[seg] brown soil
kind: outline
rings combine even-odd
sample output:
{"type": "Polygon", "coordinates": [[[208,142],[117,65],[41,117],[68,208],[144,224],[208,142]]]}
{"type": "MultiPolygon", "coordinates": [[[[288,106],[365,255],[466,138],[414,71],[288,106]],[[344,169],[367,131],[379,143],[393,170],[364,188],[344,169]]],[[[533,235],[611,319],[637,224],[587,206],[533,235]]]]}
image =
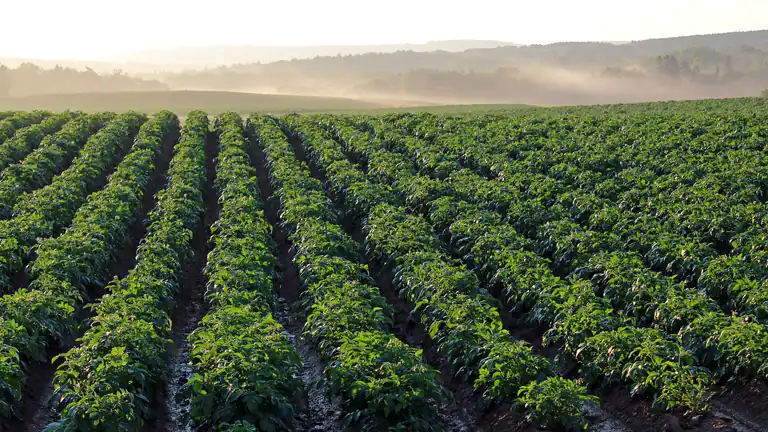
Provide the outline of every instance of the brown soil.
{"type": "MultiPolygon", "coordinates": [[[[126,155],[134,140],[133,134],[130,138],[125,140],[120,150],[119,158],[105,170],[105,175],[101,177],[86,188],[86,195],[88,195],[103,188],[106,184],[108,180],[108,176],[114,171],[122,158],[126,155]]],[[[10,290],[5,293],[12,293],[19,289],[27,286],[28,282],[28,278],[25,270],[21,270],[11,276],[11,283],[10,290]]],[[[66,228],[66,226],[55,231],[54,236],[61,234],[66,228]]],[[[24,263],[26,265],[29,261],[27,256],[24,263]]],[[[149,185],[154,184],[154,178],[153,178],[149,185]]],[[[162,159],[163,155],[161,153],[160,158],[162,159]]],[[[157,174],[159,170],[154,173],[157,174]]],[[[120,259],[115,261],[120,261],[120,259]]]]}
{"type": "Polygon", "coordinates": [[[146,235],[148,222],[146,219],[148,214],[154,205],[156,194],[165,186],[165,178],[173,153],[173,147],[179,138],[178,130],[164,142],[163,148],[157,160],[156,168],[151,177],[149,186],[142,198],[142,211],[139,218],[135,221],[131,229],[130,240],[126,246],[119,249],[113,261],[109,266],[109,272],[114,277],[121,278],[126,276],[129,270],[135,266],[136,260],[136,251],[141,240],[146,235]]]}
{"type": "MultiPolygon", "coordinates": [[[[653,432],[665,431],[674,432],[684,431],[703,432],[725,431],[740,432],[756,432],[768,430],[768,425],[764,413],[759,413],[753,409],[748,411],[739,403],[729,398],[724,404],[727,395],[715,397],[711,404],[712,409],[706,414],[697,419],[689,419],[678,413],[666,413],[653,409],[647,399],[636,400],[630,397],[630,388],[624,385],[619,385],[603,390],[600,394],[602,408],[625,423],[632,431],[653,432]]],[[[741,389],[735,393],[743,393],[741,389]]]]}
{"type": "Polygon", "coordinates": [[[252,146],[251,159],[256,167],[260,190],[260,197],[265,206],[265,215],[268,221],[273,227],[273,235],[278,251],[278,268],[280,276],[280,280],[277,286],[279,295],[292,304],[298,300],[302,291],[302,286],[297,269],[294,264],[290,253],[291,245],[287,232],[281,225],[279,215],[280,200],[275,194],[269,181],[266,157],[261,149],[256,146],[252,146]]]}
{"type": "MultiPolygon", "coordinates": [[[[48,424],[56,420],[57,416],[49,401],[53,391],[52,379],[60,361],[55,364],[49,362],[28,362],[26,372],[28,376],[23,393],[22,400],[18,407],[20,418],[12,420],[0,419],[0,432],[39,432],[48,424]]],[[[69,349],[69,345],[62,348],[52,348],[47,351],[47,358],[51,358],[69,349]]]]}
{"type": "Polygon", "coordinates": [[[747,430],[764,431],[768,430],[768,385],[754,382],[748,384],[725,390],[713,399],[712,403],[713,411],[722,420],[724,424],[732,425],[736,424],[741,426],[741,430],[747,430]]]}
{"type": "Polygon", "coordinates": [[[187,420],[188,407],[179,395],[183,386],[193,374],[189,364],[189,351],[188,336],[196,328],[206,311],[204,297],[207,281],[203,271],[206,264],[209,248],[210,228],[218,217],[218,201],[213,185],[215,174],[215,160],[218,149],[218,142],[209,135],[205,148],[206,158],[205,164],[207,178],[202,191],[205,208],[202,223],[192,240],[192,257],[185,265],[180,278],[181,288],[177,296],[171,317],[172,323],[172,331],[170,337],[172,343],[169,349],[168,369],[166,373],[165,385],[157,388],[152,402],[153,412],[145,427],[146,431],[156,432],[165,431],[179,432],[190,430],[187,420]]]}
{"type": "MultiPolygon", "coordinates": [[[[651,401],[647,399],[631,399],[628,386],[615,386],[600,392],[601,409],[590,408],[591,413],[593,429],[602,429],[605,424],[617,424],[609,428],[620,429],[626,426],[633,430],[692,430],[696,431],[723,430],[768,430],[768,423],[764,407],[768,406],[761,398],[768,394],[764,386],[760,388],[753,386],[729,392],[729,398],[721,396],[713,401],[713,410],[695,421],[686,419],[673,413],[664,413],[653,409],[651,401]],[[622,420],[626,425],[615,422],[611,417],[622,420]]],[[[510,312],[511,308],[498,288],[493,286],[490,291],[499,301],[499,308],[505,327],[516,337],[532,344],[535,352],[554,360],[559,346],[542,347],[542,336],[545,329],[537,327],[531,328],[518,324],[518,316],[510,312]]],[[[561,365],[561,375],[568,377],[575,377],[579,366],[572,362],[561,365]]],[[[563,276],[567,273],[566,266],[557,267],[553,264],[552,269],[555,274],[563,276]]],[[[365,170],[365,165],[352,155],[347,156],[365,170]]],[[[495,429],[499,428],[499,424],[493,424],[495,429]]]]}
{"type": "Polygon", "coordinates": [[[314,346],[302,337],[306,311],[300,309],[295,303],[300,299],[303,288],[291,251],[291,243],[286,231],[280,224],[279,211],[279,201],[269,181],[265,153],[256,145],[251,145],[251,161],[256,167],[260,190],[260,196],[264,205],[266,218],[273,228],[273,238],[277,247],[278,262],[276,268],[279,278],[274,281],[275,291],[280,297],[275,313],[276,317],[283,326],[303,362],[302,380],[307,391],[306,400],[296,400],[297,412],[293,427],[296,431],[323,431],[342,430],[340,400],[334,397],[328,397],[329,392],[323,375],[325,362],[321,358],[314,346]]]}
{"type": "Polygon", "coordinates": [[[23,287],[26,287],[28,284],[28,278],[26,272],[22,270],[14,274],[11,278],[11,292],[14,292],[23,287]]]}

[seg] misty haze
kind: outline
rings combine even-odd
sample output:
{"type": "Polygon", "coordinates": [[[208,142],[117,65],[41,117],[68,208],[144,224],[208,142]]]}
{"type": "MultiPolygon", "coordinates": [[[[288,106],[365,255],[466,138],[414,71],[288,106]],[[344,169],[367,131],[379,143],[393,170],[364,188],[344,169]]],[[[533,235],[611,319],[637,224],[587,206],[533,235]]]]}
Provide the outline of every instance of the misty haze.
{"type": "MultiPolygon", "coordinates": [[[[521,27],[506,38],[454,38],[423,43],[289,44],[272,45],[260,43],[257,36],[242,44],[211,43],[165,48],[170,42],[158,38],[157,47],[104,33],[94,51],[77,59],[78,44],[71,42],[57,54],[55,48],[37,48],[33,39],[25,52],[23,45],[0,51],[0,105],[4,107],[44,108],[56,105],[55,95],[67,95],[66,103],[79,99],[87,108],[99,98],[98,94],[149,92],[153,98],[178,97],[168,91],[193,91],[216,92],[197,96],[202,100],[229,97],[219,92],[317,97],[335,101],[332,105],[399,107],[430,105],[485,104],[571,105],[758,96],[768,87],[768,30],[741,31],[647,39],[632,38],[631,28],[638,32],[646,25],[646,34],[653,35],[651,22],[666,23],[665,33],[675,33],[674,16],[662,15],[658,17],[642,16],[628,23],[627,30],[607,32],[598,42],[572,42],[568,39],[546,44],[520,43],[515,36],[530,40],[521,27]],[[118,41],[110,53],[109,39],[118,41]],[[44,53],[46,58],[35,58],[35,52],[44,53]]],[[[575,26],[552,21],[553,34],[588,34],[588,21],[575,26]]],[[[720,12],[703,8],[700,28],[722,28],[719,23],[706,24],[720,12]]],[[[607,10],[586,17],[594,24],[619,18],[607,10]]],[[[478,35],[503,35],[503,28],[474,28],[478,35]]],[[[552,39],[543,26],[535,31],[540,39],[552,39]]],[[[123,97],[130,108],[129,95],[114,95],[116,101],[123,97]]],[[[434,35],[446,34],[447,27],[440,27],[434,35]]],[[[376,24],[369,32],[386,32],[376,24]]],[[[748,18],[726,17],[724,23],[748,18]]],[[[194,22],[202,16],[195,14],[188,17],[194,22]]],[[[331,34],[318,30],[320,39],[331,34]]],[[[523,9],[540,13],[533,5],[523,9]]],[[[461,14],[453,14],[450,19],[461,20],[461,14]]],[[[419,34],[429,34],[429,28],[422,28],[419,34]]],[[[403,38],[392,32],[390,39],[403,38]]],[[[226,38],[225,29],[218,30],[226,38]]]]}
{"type": "Polygon", "coordinates": [[[768,0],[522,1],[480,0],[294,1],[199,0],[32,0],[3,2],[0,47],[0,432],[767,432],[768,425],[768,0]]]}

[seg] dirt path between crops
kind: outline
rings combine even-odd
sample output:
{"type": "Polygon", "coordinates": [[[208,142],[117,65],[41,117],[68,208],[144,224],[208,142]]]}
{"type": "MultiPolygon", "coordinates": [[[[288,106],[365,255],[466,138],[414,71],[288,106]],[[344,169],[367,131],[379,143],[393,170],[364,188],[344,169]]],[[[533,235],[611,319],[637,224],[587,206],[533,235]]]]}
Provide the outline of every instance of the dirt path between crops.
{"type": "MultiPolygon", "coordinates": [[[[630,396],[631,388],[626,385],[618,385],[603,389],[594,389],[593,393],[600,397],[600,407],[594,406],[586,407],[592,430],[626,430],[654,432],[659,431],[693,431],[697,432],[712,431],[755,431],[768,430],[768,414],[764,409],[764,399],[768,394],[768,386],[751,384],[745,387],[732,390],[713,399],[712,410],[696,419],[687,419],[679,413],[666,413],[653,408],[651,401],[647,398],[635,399],[630,396]]],[[[520,325],[519,316],[511,313],[511,305],[506,300],[498,287],[489,287],[502,306],[500,310],[505,326],[515,337],[526,341],[532,344],[536,352],[554,361],[558,350],[558,346],[544,347],[542,343],[543,328],[520,325]]],[[[579,366],[571,361],[561,367],[562,374],[569,378],[575,378],[579,366]]],[[[564,269],[552,266],[553,273],[562,277],[565,276],[564,269]]],[[[349,154],[350,159],[364,169],[365,165],[349,154]]]]}
{"type": "Polygon", "coordinates": [[[192,240],[192,257],[186,264],[180,278],[181,288],[175,300],[176,305],[171,315],[172,329],[170,337],[172,343],[169,349],[169,358],[164,385],[156,391],[152,403],[153,413],[144,430],[151,432],[179,432],[191,430],[186,418],[188,408],[180,395],[182,387],[193,374],[189,364],[189,351],[188,336],[196,328],[206,311],[204,296],[207,282],[203,270],[207,262],[207,256],[209,249],[210,228],[218,216],[217,198],[213,185],[215,174],[215,160],[218,150],[218,143],[212,132],[206,141],[205,154],[206,180],[202,191],[205,208],[202,223],[192,240]]]}
{"type": "Polygon", "coordinates": [[[276,197],[269,181],[265,155],[258,145],[251,145],[251,159],[257,170],[262,203],[265,203],[265,216],[273,228],[273,237],[277,245],[279,280],[275,280],[275,289],[281,298],[275,315],[288,334],[289,338],[303,361],[303,371],[301,377],[307,392],[306,400],[300,401],[293,427],[297,431],[342,431],[340,400],[334,397],[328,397],[329,391],[323,376],[324,364],[315,347],[301,336],[306,317],[306,311],[300,309],[295,305],[303,290],[298,271],[292,260],[291,245],[286,232],[280,225],[278,196],[276,197]]]}
{"type": "MultiPolygon", "coordinates": [[[[38,432],[43,430],[45,426],[54,421],[59,417],[50,400],[53,390],[53,377],[60,362],[28,362],[27,367],[28,376],[19,410],[20,420],[0,422],[0,432],[38,432]]],[[[154,204],[154,195],[165,185],[163,180],[168,168],[174,143],[178,140],[178,131],[166,139],[142,200],[141,210],[131,229],[129,238],[125,245],[119,249],[114,260],[109,266],[110,277],[122,277],[134,266],[136,250],[139,242],[146,232],[145,219],[154,204]]],[[[47,353],[47,358],[51,358],[68,350],[74,345],[74,341],[69,341],[64,347],[51,347],[47,353]]],[[[89,289],[89,295],[93,300],[103,295],[102,290],[94,289],[89,289]]],[[[80,312],[82,320],[89,320],[92,316],[90,309],[84,309],[80,312]]],[[[15,277],[26,282],[26,273],[15,277]]]]}

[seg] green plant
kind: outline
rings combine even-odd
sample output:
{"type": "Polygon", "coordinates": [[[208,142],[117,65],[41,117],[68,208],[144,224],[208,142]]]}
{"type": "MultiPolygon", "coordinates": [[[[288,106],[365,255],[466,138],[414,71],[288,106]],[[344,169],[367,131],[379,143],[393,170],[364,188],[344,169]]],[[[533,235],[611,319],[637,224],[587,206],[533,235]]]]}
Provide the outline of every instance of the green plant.
{"type": "Polygon", "coordinates": [[[599,404],[599,398],[588,394],[585,389],[574,382],[560,377],[555,377],[540,381],[534,381],[522,387],[519,391],[519,403],[525,408],[529,421],[535,421],[546,428],[561,428],[569,430],[588,430],[588,425],[584,413],[584,408],[587,403],[599,404]]]}

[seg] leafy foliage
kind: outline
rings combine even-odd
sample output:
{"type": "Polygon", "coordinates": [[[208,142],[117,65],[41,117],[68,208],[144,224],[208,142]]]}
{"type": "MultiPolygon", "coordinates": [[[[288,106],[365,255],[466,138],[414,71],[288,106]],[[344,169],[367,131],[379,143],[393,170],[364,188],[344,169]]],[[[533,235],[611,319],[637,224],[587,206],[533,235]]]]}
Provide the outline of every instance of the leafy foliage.
{"type": "Polygon", "coordinates": [[[254,168],[250,164],[243,122],[239,115],[228,113],[217,118],[213,126],[219,137],[220,149],[217,164],[216,188],[221,206],[220,218],[212,228],[212,245],[205,273],[208,278],[207,299],[211,307],[198,328],[188,337],[192,346],[191,357],[194,373],[185,386],[184,392],[190,400],[192,418],[197,424],[227,430],[257,430],[270,431],[290,429],[297,400],[305,393],[299,376],[302,369],[301,360],[281,326],[272,316],[271,309],[274,304],[273,270],[276,260],[272,249],[271,228],[265,218],[259,198],[259,188],[254,168]]]}
{"type": "MultiPolygon", "coordinates": [[[[409,304],[453,373],[476,387],[476,400],[485,405],[511,402],[538,426],[554,429],[584,429],[583,407],[596,401],[585,388],[625,383],[633,396],[650,398],[656,407],[695,416],[707,410],[711,383],[735,385],[751,380],[768,380],[768,243],[765,104],[752,101],[555,109],[498,114],[447,116],[402,114],[379,116],[252,116],[245,125],[237,114],[221,115],[212,125],[221,145],[215,184],[221,211],[207,265],[209,313],[190,338],[194,373],[185,390],[196,427],[226,430],[289,430],[301,394],[301,362],[273,315],[276,257],[249,152],[265,154],[269,179],[304,291],[296,305],[308,313],[304,334],[320,351],[330,389],[341,398],[345,427],[360,430],[435,430],[443,394],[436,370],[424,364],[423,353],[391,335],[392,310],[360,260],[361,255],[393,269],[396,292],[409,304]],[[557,347],[555,362],[538,355],[531,345],[511,338],[511,325],[544,327],[542,345],[557,347]],[[364,246],[348,236],[342,222],[362,227],[364,246]],[[564,360],[579,367],[573,380],[558,376],[564,360]]],[[[76,312],[88,299],[89,289],[106,283],[106,267],[134,219],[158,143],[160,116],[142,126],[142,135],[102,191],[87,195],[120,156],[121,140],[144,121],[141,115],[1,113],[0,132],[10,134],[0,148],[0,217],[0,282],[5,283],[30,260],[31,286],[0,298],[0,415],[12,416],[25,381],[24,362],[45,360],[47,346],[69,338],[77,326],[76,312]]],[[[168,314],[201,210],[202,146],[210,130],[204,113],[192,113],[176,156],[195,163],[173,165],[170,185],[159,195],[148,234],[139,249],[137,266],[127,278],[107,284],[108,294],[93,305],[95,316],[79,346],[63,356],[55,387],[64,413],[54,430],[134,429],[146,418],[149,392],[161,380],[170,325],[168,314]]]]}
{"type": "MultiPolygon", "coordinates": [[[[19,196],[12,219],[0,221],[0,287],[9,287],[12,274],[21,270],[29,258],[36,239],[52,236],[71,222],[78,208],[83,204],[91,187],[106,176],[109,166],[115,163],[122,153],[122,147],[134,137],[145,117],[135,113],[129,113],[117,118],[98,133],[88,140],[81,152],[69,168],[54,178],[52,183],[28,194],[19,196]]],[[[0,183],[0,188],[11,183],[4,181],[14,179],[5,177],[0,183]]],[[[83,134],[83,140],[88,131],[87,127],[76,131],[83,134]]],[[[69,145],[77,145],[74,139],[69,145]]]]}
{"type": "Polygon", "coordinates": [[[73,112],[65,112],[45,118],[41,123],[32,125],[18,130],[13,137],[6,140],[0,147],[0,172],[12,164],[17,163],[36,148],[46,136],[58,132],[68,121],[80,117],[83,113],[73,112]]]}
{"type": "Polygon", "coordinates": [[[288,228],[295,253],[294,260],[306,289],[302,304],[310,309],[304,333],[318,345],[327,363],[324,374],[332,390],[343,396],[344,424],[348,427],[361,430],[430,431],[439,429],[437,409],[443,397],[436,370],[423,363],[421,351],[409,347],[389,333],[389,307],[377,288],[371,285],[365,268],[357,262],[360,246],[344,233],[337,221],[338,217],[320,182],[312,177],[307,166],[297,160],[289,142],[271,118],[251,117],[250,124],[267,158],[271,182],[280,200],[282,223],[288,228]]]}
{"type": "MultiPolygon", "coordinates": [[[[24,361],[44,361],[48,345],[70,339],[76,328],[76,312],[85,300],[89,286],[100,286],[106,282],[108,265],[117,249],[126,240],[141,203],[142,195],[148,185],[154,158],[160,149],[163,133],[168,133],[177,118],[166,112],[157,123],[151,122],[142,130],[131,151],[117,167],[103,189],[88,196],[86,203],[76,212],[72,224],[62,235],[40,241],[37,250],[38,257],[32,264],[29,272],[32,279],[28,287],[0,298],[0,309],[3,315],[2,354],[8,375],[0,377],[0,383],[14,382],[16,393],[3,394],[5,404],[13,405],[18,401],[11,398],[20,394],[22,381],[18,379],[24,361]]],[[[146,117],[129,113],[117,118],[113,126],[108,126],[92,140],[95,164],[105,156],[95,158],[110,147],[96,143],[120,143],[132,135],[146,117]]],[[[114,365],[124,361],[125,353],[118,349],[113,352],[110,348],[110,364],[114,365]]],[[[114,321],[105,318],[101,329],[113,329],[114,321]]],[[[95,404],[99,404],[86,386],[81,391],[95,404]]],[[[86,336],[85,341],[103,343],[109,340],[101,334],[101,340],[86,336]]],[[[127,375],[117,376],[113,378],[120,383],[127,375]]],[[[119,334],[129,335],[136,329],[129,329],[119,334]]],[[[93,372],[102,375],[106,370],[102,368],[93,372]]],[[[123,415],[105,411],[101,415],[123,415]]],[[[113,377],[106,376],[106,382],[112,382],[113,377]]],[[[124,395],[115,400],[125,402],[124,395]]]]}
{"type": "MultiPolygon", "coordinates": [[[[554,367],[546,358],[535,355],[527,343],[511,340],[509,333],[503,327],[499,313],[491,296],[483,289],[475,275],[459,263],[447,256],[442,242],[425,219],[388,203],[389,198],[401,203],[406,194],[402,193],[379,198],[356,195],[356,190],[372,190],[368,187],[354,187],[348,180],[353,178],[362,183],[372,183],[365,174],[353,172],[359,170],[352,165],[347,165],[347,170],[353,173],[342,173],[337,169],[324,171],[332,185],[338,180],[345,182],[346,190],[339,185],[332,186],[343,193],[345,206],[350,207],[349,213],[365,216],[366,248],[369,254],[394,266],[396,283],[401,294],[414,304],[425,327],[443,355],[450,361],[456,374],[472,381],[488,403],[514,401],[518,396],[518,390],[529,383],[546,380],[554,373],[554,367]]],[[[408,162],[401,158],[398,163],[376,162],[381,149],[368,153],[372,148],[364,136],[343,129],[342,140],[352,151],[365,155],[359,160],[365,160],[369,168],[368,174],[396,191],[412,181],[421,185],[429,184],[428,180],[419,182],[408,162]],[[373,166],[377,171],[371,174],[373,166]]],[[[319,168],[335,166],[331,161],[344,161],[346,157],[336,143],[325,138],[323,131],[306,121],[298,125],[304,138],[303,143],[319,168]]],[[[561,421],[570,421],[582,417],[581,413],[568,412],[563,406],[561,421]]],[[[443,167],[450,166],[449,162],[429,160],[428,163],[443,167]]],[[[430,189],[440,191],[446,190],[438,186],[430,189]]],[[[389,162],[393,162],[397,154],[392,154],[389,162]]]]}
{"type": "MultiPolygon", "coordinates": [[[[176,290],[183,260],[188,253],[193,228],[199,223],[202,210],[201,187],[205,178],[202,143],[185,137],[177,147],[169,171],[168,186],[158,194],[157,203],[149,217],[150,223],[138,249],[136,265],[124,279],[112,281],[107,287],[108,294],[91,307],[96,313],[87,332],[78,340],[79,345],[58,357],[62,360],[54,379],[54,394],[63,415],[61,420],[48,426],[47,431],[88,430],[126,430],[140,427],[147,416],[153,388],[165,366],[166,335],[170,332],[170,321],[165,306],[176,290]]],[[[159,153],[170,151],[169,141],[177,136],[180,121],[173,113],[161,112],[143,126],[130,153],[111,177],[106,190],[113,188],[147,185],[159,153]]],[[[194,125],[195,117],[191,116],[190,122],[194,125]]]]}
{"type": "Polygon", "coordinates": [[[7,219],[13,215],[13,209],[19,198],[29,191],[48,185],[54,177],[66,167],[84,146],[90,137],[105,126],[107,122],[113,119],[115,115],[111,113],[101,113],[93,115],[82,116],[69,122],[59,131],[52,135],[46,136],[39,144],[36,149],[26,156],[22,162],[10,165],[0,174],[0,217],[7,219]]]}
{"type": "Polygon", "coordinates": [[[519,390],[519,402],[527,409],[529,420],[535,420],[545,427],[562,427],[573,430],[581,429],[587,431],[588,425],[585,418],[581,414],[584,404],[589,402],[596,403],[599,398],[587,394],[584,388],[571,381],[560,377],[556,377],[542,382],[531,382],[519,390]]]}

